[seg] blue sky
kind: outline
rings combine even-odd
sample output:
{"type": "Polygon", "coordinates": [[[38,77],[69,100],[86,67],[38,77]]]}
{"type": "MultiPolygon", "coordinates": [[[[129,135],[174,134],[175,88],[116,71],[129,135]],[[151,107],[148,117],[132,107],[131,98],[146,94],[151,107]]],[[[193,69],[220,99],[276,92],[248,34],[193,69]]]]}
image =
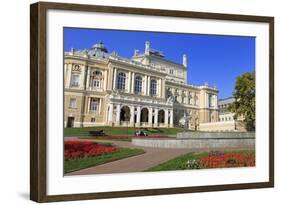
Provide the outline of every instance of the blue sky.
{"type": "Polygon", "coordinates": [[[182,62],[182,55],[186,52],[188,59],[188,83],[197,85],[201,85],[206,82],[212,86],[217,86],[219,90],[219,98],[223,98],[231,96],[234,89],[235,81],[237,76],[245,72],[250,72],[255,70],[255,37],[228,36],[189,34],[164,33],[154,32],[137,32],[131,31],[109,30],[83,29],[75,28],[64,28],[64,50],[68,51],[72,48],[79,49],[90,48],[92,45],[101,40],[105,45],[109,52],[116,51],[119,55],[127,58],[131,58],[135,48],[143,52],[146,40],[150,41],[150,47],[162,51],[167,59],[180,63],[182,62]]]}

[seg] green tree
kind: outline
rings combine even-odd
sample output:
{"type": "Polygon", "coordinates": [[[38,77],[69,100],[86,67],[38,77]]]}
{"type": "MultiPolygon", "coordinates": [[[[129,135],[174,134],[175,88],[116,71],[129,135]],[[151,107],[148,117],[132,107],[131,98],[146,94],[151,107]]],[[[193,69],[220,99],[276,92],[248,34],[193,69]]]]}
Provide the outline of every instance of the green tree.
{"type": "Polygon", "coordinates": [[[236,81],[235,90],[233,94],[235,101],[228,107],[229,111],[235,113],[236,116],[241,116],[244,120],[245,125],[247,130],[250,131],[254,131],[255,129],[255,72],[247,72],[237,77],[236,81]]]}

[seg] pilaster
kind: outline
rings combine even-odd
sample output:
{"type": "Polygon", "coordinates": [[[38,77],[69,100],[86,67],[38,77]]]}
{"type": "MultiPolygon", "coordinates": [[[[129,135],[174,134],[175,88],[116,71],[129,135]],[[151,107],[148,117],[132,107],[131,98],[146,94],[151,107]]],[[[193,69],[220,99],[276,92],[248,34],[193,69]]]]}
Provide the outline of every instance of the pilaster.
{"type": "Polygon", "coordinates": [[[136,126],[139,127],[140,125],[140,120],[141,110],[139,106],[137,108],[137,117],[136,126]]]}
{"type": "Polygon", "coordinates": [[[116,106],[116,118],[115,125],[119,126],[120,124],[120,116],[121,106],[122,105],[118,104],[116,106]]]}
{"type": "Polygon", "coordinates": [[[152,109],[151,106],[148,110],[148,124],[150,128],[152,125],[152,109]]]}
{"type": "Polygon", "coordinates": [[[134,115],[135,117],[134,110],[134,106],[130,106],[130,126],[134,126],[134,115]]]}
{"type": "Polygon", "coordinates": [[[154,127],[158,127],[158,108],[155,108],[154,111],[154,127]]]}

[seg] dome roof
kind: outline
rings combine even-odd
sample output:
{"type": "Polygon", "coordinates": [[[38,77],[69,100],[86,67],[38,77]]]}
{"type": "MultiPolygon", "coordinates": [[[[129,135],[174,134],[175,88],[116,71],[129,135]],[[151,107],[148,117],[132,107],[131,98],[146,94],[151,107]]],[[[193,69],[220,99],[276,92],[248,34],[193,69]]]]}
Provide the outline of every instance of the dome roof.
{"type": "Polygon", "coordinates": [[[99,42],[93,45],[92,47],[94,50],[98,50],[106,53],[108,52],[105,46],[102,41],[99,41],[99,42]]]}
{"type": "Polygon", "coordinates": [[[87,55],[91,57],[102,58],[107,58],[111,55],[108,52],[107,48],[105,46],[102,41],[97,42],[99,43],[94,44],[91,48],[87,49],[82,49],[74,52],[81,55],[87,55]]]}

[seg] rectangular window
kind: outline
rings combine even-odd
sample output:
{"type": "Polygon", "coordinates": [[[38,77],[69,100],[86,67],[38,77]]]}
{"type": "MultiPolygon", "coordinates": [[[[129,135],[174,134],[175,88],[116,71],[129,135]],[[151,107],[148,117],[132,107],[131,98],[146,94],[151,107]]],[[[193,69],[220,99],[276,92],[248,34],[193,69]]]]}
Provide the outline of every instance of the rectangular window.
{"type": "Polygon", "coordinates": [[[96,88],[100,88],[100,80],[93,80],[93,87],[96,88]]]}
{"type": "Polygon", "coordinates": [[[69,104],[69,108],[76,108],[76,99],[75,98],[71,98],[69,104]]]}
{"type": "Polygon", "coordinates": [[[90,105],[90,110],[93,111],[98,111],[99,109],[99,103],[100,99],[98,98],[91,98],[90,105]]]}
{"type": "Polygon", "coordinates": [[[156,96],[157,94],[157,81],[153,79],[150,81],[150,95],[152,96],[156,96]]]}
{"type": "Polygon", "coordinates": [[[72,75],[71,76],[71,87],[78,87],[79,85],[79,75],[75,74],[74,74],[72,75]]]}

